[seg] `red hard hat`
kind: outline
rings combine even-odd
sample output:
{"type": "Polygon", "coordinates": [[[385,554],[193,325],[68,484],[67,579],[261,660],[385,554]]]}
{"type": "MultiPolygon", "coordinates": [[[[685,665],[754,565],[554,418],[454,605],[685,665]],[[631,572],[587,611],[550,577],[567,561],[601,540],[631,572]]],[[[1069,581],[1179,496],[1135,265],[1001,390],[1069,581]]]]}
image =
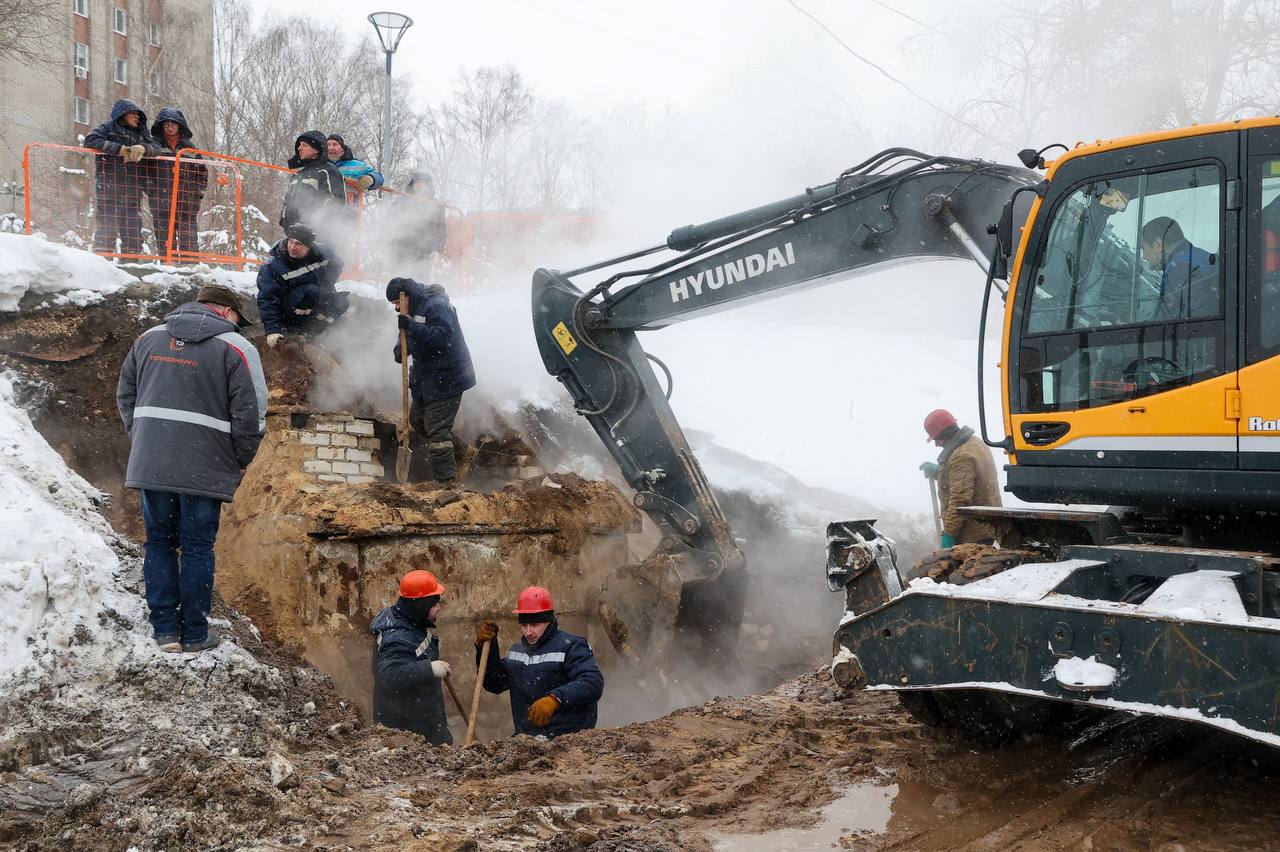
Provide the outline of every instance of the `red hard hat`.
{"type": "Polygon", "coordinates": [[[928,414],[924,420],[924,428],[927,434],[927,442],[934,440],[947,429],[957,425],[955,417],[948,411],[944,409],[936,409],[928,414]]]}
{"type": "Polygon", "coordinates": [[[512,611],[517,614],[528,614],[539,613],[553,610],[554,606],[550,592],[543,587],[531,586],[522,591],[518,596],[516,609],[512,611]]]}
{"type": "Polygon", "coordinates": [[[413,570],[404,575],[400,584],[399,593],[401,597],[412,599],[443,595],[445,588],[432,573],[424,570],[413,570]]]}

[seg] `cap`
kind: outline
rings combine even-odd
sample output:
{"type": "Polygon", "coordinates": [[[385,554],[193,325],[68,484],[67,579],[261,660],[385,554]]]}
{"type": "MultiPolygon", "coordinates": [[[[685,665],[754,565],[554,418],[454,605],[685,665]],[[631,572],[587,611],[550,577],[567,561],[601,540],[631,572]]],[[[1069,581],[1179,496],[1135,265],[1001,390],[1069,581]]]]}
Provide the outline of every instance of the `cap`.
{"type": "Polygon", "coordinates": [[[926,441],[933,441],[947,429],[957,425],[955,417],[948,411],[944,409],[936,409],[928,414],[923,422],[927,437],[926,441]]]}
{"type": "Polygon", "coordinates": [[[214,304],[236,310],[239,316],[238,326],[242,328],[251,325],[252,321],[246,317],[238,294],[233,290],[225,286],[214,284],[205,284],[199,290],[196,297],[196,301],[201,303],[214,304]]]}

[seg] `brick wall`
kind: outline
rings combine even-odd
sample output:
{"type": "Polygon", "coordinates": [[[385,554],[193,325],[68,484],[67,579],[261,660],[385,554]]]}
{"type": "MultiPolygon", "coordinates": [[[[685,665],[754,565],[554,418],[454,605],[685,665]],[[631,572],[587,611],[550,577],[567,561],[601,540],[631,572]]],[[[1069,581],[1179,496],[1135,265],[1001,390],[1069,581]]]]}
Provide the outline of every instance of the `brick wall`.
{"type": "Polygon", "coordinates": [[[296,435],[296,440],[305,447],[302,465],[304,472],[321,482],[367,483],[386,476],[381,457],[381,444],[375,433],[373,421],[339,414],[312,414],[307,417],[306,426],[297,426],[286,435],[286,441],[296,435]]]}

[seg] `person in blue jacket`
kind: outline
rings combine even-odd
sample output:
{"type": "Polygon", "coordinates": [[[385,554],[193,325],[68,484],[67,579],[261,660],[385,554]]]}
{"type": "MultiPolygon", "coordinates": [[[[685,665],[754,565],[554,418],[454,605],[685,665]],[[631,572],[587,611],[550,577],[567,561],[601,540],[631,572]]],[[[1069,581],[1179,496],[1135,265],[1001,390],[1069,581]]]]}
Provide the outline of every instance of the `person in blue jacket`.
{"type": "Polygon", "coordinates": [[[368,192],[384,186],[384,177],[381,172],[357,158],[339,134],[331,133],[326,140],[326,150],[328,159],[342,174],[345,179],[356,182],[364,192],[368,192]]]}
{"type": "MultiPolygon", "coordinates": [[[[426,478],[446,483],[456,479],[456,459],[454,447],[453,424],[459,411],[462,394],[477,384],[473,365],[456,313],[443,287],[437,284],[425,285],[410,278],[392,278],[386,289],[386,298],[395,308],[402,293],[408,296],[409,312],[398,316],[398,325],[405,333],[412,364],[410,375],[412,402],[409,418],[411,426],[426,442],[426,457],[430,470],[426,478]]],[[[393,351],[396,362],[401,363],[402,354],[398,342],[393,351]]]]}
{"type": "Polygon", "coordinates": [[[286,333],[307,335],[319,333],[328,327],[349,308],[349,296],[336,291],[335,284],[343,268],[341,261],[326,247],[317,241],[314,231],[306,225],[296,223],[288,228],[286,238],[276,243],[270,250],[271,260],[260,268],[257,279],[259,312],[266,333],[268,347],[275,348],[284,338],[286,333]]]}
{"type": "Polygon", "coordinates": [[[413,569],[402,577],[397,602],[380,611],[370,624],[369,631],[375,638],[372,659],[374,685],[373,700],[373,717],[375,722],[389,727],[417,732],[434,745],[452,744],[452,736],[448,726],[441,682],[450,675],[450,665],[441,660],[439,638],[435,632],[445,588],[430,571],[413,569]]]}
{"type": "Polygon", "coordinates": [[[134,101],[122,98],[115,101],[109,119],[97,127],[84,138],[83,146],[102,152],[94,157],[96,190],[94,250],[100,253],[132,255],[140,254],[143,248],[141,210],[141,196],[150,187],[151,164],[142,162],[144,157],[164,156],[170,152],[154,139],[148,130],[146,114],[134,101]]]}
{"type": "Polygon", "coordinates": [[[552,737],[596,727],[597,705],[603,693],[604,679],[588,643],[583,637],[559,629],[550,592],[543,587],[530,587],[519,593],[516,610],[523,638],[512,645],[504,660],[497,651],[498,624],[487,621],[476,630],[477,666],[484,643],[492,643],[483,679],[483,687],[494,695],[509,691],[515,733],[552,737]]]}
{"type": "Polygon", "coordinates": [[[1204,319],[1221,315],[1220,278],[1215,255],[1192,244],[1186,237],[1179,223],[1170,217],[1162,216],[1151,220],[1142,227],[1140,239],[1142,254],[1148,265],[1162,274],[1154,320],[1204,319]]]}

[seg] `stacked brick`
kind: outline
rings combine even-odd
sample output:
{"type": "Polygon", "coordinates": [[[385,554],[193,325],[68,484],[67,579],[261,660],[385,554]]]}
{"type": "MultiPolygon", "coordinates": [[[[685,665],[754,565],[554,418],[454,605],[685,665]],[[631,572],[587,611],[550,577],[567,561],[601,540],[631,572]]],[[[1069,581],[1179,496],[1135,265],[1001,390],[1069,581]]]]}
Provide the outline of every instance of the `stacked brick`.
{"type": "Polygon", "coordinates": [[[357,484],[371,482],[386,475],[380,457],[380,441],[375,436],[373,421],[359,419],[346,415],[312,414],[308,419],[307,427],[296,430],[297,438],[306,450],[303,462],[303,471],[322,482],[357,484]]]}

